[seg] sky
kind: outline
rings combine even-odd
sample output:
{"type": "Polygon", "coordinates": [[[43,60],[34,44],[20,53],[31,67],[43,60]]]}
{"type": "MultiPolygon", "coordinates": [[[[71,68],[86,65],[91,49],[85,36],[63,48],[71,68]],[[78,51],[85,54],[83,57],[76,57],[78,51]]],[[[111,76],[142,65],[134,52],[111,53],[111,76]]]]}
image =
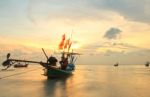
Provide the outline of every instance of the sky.
{"type": "Polygon", "coordinates": [[[65,33],[66,37],[71,39],[73,43],[72,47],[76,53],[77,52],[83,54],[78,57],[77,64],[101,65],[102,64],[108,65],[112,65],[118,62],[121,64],[143,64],[148,61],[150,61],[150,0],[0,0],[0,59],[1,61],[5,59],[7,53],[9,52],[13,55],[10,57],[16,58],[32,60],[46,60],[42,52],[41,48],[44,48],[49,56],[52,55],[58,57],[59,55],[55,52],[58,52],[58,46],[61,40],[62,35],[65,33]]]}

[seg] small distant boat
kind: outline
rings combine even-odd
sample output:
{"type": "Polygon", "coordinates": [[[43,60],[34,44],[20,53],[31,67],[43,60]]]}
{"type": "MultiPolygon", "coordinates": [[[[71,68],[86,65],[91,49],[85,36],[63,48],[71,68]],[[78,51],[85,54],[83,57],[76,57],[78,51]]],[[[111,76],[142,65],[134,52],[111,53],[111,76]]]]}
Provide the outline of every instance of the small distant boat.
{"type": "Polygon", "coordinates": [[[16,64],[14,64],[14,68],[17,68],[28,67],[28,64],[27,63],[23,64],[21,64],[20,62],[16,64]]]}
{"type": "Polygon", "coordinates": [[[116,67],[120,65],[117,63],[113,65],[116,67]]]}
{"type": "Polygon", "coordinates": [[[147,67],[149,67],[150,63],[148,62],[144,65],[147,67]]]}

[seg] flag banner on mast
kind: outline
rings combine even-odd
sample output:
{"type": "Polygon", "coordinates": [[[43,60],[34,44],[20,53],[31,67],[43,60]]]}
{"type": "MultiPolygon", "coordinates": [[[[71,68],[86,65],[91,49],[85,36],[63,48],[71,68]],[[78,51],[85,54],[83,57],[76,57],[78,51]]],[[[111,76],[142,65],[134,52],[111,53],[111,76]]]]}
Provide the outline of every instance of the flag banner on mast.
{"type": "Polygon", "coordinates": [[[65,38],[66,37],[65,34],[63,34],[62,39],[59,45],[59,49],[62,50],[64,46],[65,38]]]}
{"type": "Polygon", "coordinates": [[[65,50],[68,46],[69,48],[70,39],[71,38],[67,39],[65,43],[64,48],[65,50]]]}

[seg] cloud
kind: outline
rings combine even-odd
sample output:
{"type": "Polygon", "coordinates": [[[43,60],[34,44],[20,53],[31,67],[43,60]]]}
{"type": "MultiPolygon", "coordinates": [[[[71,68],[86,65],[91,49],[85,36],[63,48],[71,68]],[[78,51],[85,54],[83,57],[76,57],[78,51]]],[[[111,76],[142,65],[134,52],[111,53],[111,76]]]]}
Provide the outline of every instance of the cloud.
{"type": "Polygon", "coordinates": [[[41,20],[46,21],[56,19],[62,19],[62,18],[66,20],[70,20],[79,19],[87,17],[91,16],[90,15],[87,9],[89,8],[85,5],[85,0],[75,0],[77,1],[71,0],[29,0],[29,2],[27,12],[27,16],[29,20],[33,23],[37,23],[36,24],[41,20]]]}
{"type": "Polygon", "coordinates": [[[81,43],[77,40],[73,40],[72,43],[75,44],[79,44],[81,43]]]}
{"type": "Polygon", "coordinates": [[[146,61],[150,61],[150,50],[142,49],[136,50],[130,51],[132,52],[118,51],[120,52],[107,49],[105,53],[101,53],[89,52],[89,54],[83,55],[79,58],[80,64],[82,63],[83,64],[99,64],[97,65],[103,64],[110,65],[108,64],[112,65],[117,62],[119,62],[119,64],[127,65],[129,64],[136,65],[134,64],[139,65],[140,63],[140,65],[145,63],[146,61]],[[89,59],[91,60],[86,60],[89,59]],[[92,60],[94,61],[91,61],[92,60]]]}
{"type": "Polygon", "coordinates": [[[118,52],[116,51],[108,50],[104,53],[104,57],[105,56],[117,55],[121,55],[125,54],[125,51],[118,52]]]}
{"type": "MultiPolygon", "coordinates": [[[[105,13],[107,11],[118,13],[125,18],[132,21],[137,21],[146,23],[150,23],[150,1],[148,0],[41,0],[30,0],[28,8],[28,16],[29,20],[34,23],[37,19],[38,21],[38,17],[43,17],[47,19],[62,18],[64,18],[72,20],[77,19],[94,18],[101,19],[102,17],[101,13],[105,13]],[[46,16],[43,16],[41,15],[45,15],[46,16]],[[40,16],[36,16],[39,15],[40,15],[40,16]]],[[[103,17],[108,17],[109,15],[105,16],[103,17]]],[[[112,15],[110,12],[110,16],[112,15]]]]}
{"type": "Polygon", "coordinates": [[[46,21],[50,20],[48,19],[53,19],[64,18],[68,20],[80,19],[84,19],[88,18],[97,19],[101,20],[101,19],[109,17],[113,17],[112,13],[116,13],[122,16],[126,19],[133,21],[143,22],[146,23],[150,24],[150,0],[22,0],[18,2],[18,0],[9,1],[5,0],[7,1],[2,0],[0,4],[1,17],[4,16],[6,17],[7,16],[11,18],[16,20],[20,19],[21,22],[22,18],[20,18],[20,16],[25,14],[23,13],[26,12],[26,15],[29,20],[30,21],[35,24],[41,20],[41,18],[46,21]],[[109,14],[104,14],[107,12],[109,12],[109,14]],[[23,10],[26,9],[26,11],[23,10]],[[25,5],[28,4],[27,6],[25,5]]]}
{"type": "Polygon", "coordinates": [[[37,24],[36,21],[32,15],[32,0],[29,0],[28,2],[27,13],[27,17],[31,23],[36,24],[37,24]]]}
{"type": "MultiPolygon", "coordinates": [[[[110,11],[102,8],[97,8],[96,6],[92,7],[94,6],[90,3],[93,1],[89,0],[30,0],[28,4],[27,13],[27,17],[32,23],[36,24],[40,21],[44,21],[47,22],[53,20],[63,21],[71,23],[74,22],[78,22],[76,23],[86,20],[105,20],[105,19],[107,20],[114,17],[109,15],[110,11]]],[[[100,0],[100,1],[96,3],[99,3],[103,1],[104,0],[100,0]]],[[[97,1],[95,0],[92,2],[97,1]]],[[[114,14],[116,14],[115,12],[114,14]]],[[[111,12],[112,14],[112,11],[111,12]]]]}
{"type": "Polygon", "coordinates": [[[90,5],[94,8],[93,9],[101,10],[99,9],[107,10],[119,13],[122,16],[126,19],[133,21],[136,21],[150,24],[150,1],[148,0],[91,0],[91,3],[90,0],[89,1],[90,4],[88,5],[90,5]]]}
{"type": "Polygon", "coordinates": [[[33,48],[28,47],[20,45],[16,45],[4,44],[0,44],[0,61],[2,61],[6,59],[6,57],[7,53],[11,53],[11,58],[21,59],[32,60],[42,61],[43,59],[45,62],[45,57],[42,52],[41,49],[33,48]]]}
{"type": "Polygon", "coordinates": [[[116,42],[111,45],[119,47],[124,47],[126,49],[132,48],[133,49],[141,49],[141,48],[127,43],[123,43],[117,42],[119,43],[116,42]]]}
{"type": "Polygon", "coordinates": [[[110,42],[97,42],[83,46],[80,51],[83,53],[91,54],[92,52],[92,55],[97,55],[101,54],[106,55],[110,55],[114,54],[116,55],[135,52],[138,54],[136,55],[144,54],[146,55],[145,51],[146,52],[148,53],[150,50],[150,49],[144,48],[139,47],[128,43],[118,42],[114,42],[108,41],[110,42]]]}
{"type": "Polygon", "coordinates": [[[118,35],[122,32],[120,29],[116,28],[111,28],[107,31],[106,32],[104,36],[104,38],[111,39],[117,39],[118,35]]]}
{"type": "Polygon", "coordinates": [[[103,4],[104,8],[109,9],[107,10],[112,10],[117,12],[126,18],[133,21],[137,21],[141,22],[150,23],[150,6],[149,8],[150,4],[150,1],[148,0],[103,0],[103,4]]]}

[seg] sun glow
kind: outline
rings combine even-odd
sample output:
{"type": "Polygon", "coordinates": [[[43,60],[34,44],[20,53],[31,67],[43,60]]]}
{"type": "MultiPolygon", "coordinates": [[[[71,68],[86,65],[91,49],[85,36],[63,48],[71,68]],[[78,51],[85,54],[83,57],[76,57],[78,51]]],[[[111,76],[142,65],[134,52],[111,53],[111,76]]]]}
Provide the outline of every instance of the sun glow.
{"type": "Polygon", "coordinates": [[[71,48],[74,49],[79,49],[80,48],[80,44],[73,44],[71,48]]]}

